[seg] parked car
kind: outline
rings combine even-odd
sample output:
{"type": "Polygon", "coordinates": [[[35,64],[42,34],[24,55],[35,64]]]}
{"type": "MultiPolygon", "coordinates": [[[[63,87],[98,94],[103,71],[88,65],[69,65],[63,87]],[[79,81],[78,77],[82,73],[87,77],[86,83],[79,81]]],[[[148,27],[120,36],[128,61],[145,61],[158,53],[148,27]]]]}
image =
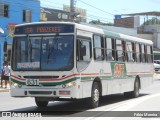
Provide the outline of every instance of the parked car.
{"type": "Polygon", "coordinates": [[[156,63],[160,65],[160,60],[154,60],[154,63],[156,63]]]}
{"type": "Polygon", "coordinates": [[[160,69],[160,64],[154,63],[154,67],[155,71],[159,71],[160,69]]]}

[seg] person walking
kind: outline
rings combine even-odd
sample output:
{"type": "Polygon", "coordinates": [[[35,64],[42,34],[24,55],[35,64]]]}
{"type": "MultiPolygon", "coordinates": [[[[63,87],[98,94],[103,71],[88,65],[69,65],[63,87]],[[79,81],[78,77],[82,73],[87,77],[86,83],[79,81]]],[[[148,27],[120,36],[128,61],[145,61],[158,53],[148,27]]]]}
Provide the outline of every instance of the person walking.
{"type": "Polygon", "coordinates": [[[5,84],[5,88],[7,88],[7,84],[9,83],[9,79],[11,71],[10,67],[7,61],[5,61],[4,72],[4,76],[5,84]]]}
{"type": "Polygon", "coordinates": [[[1,88],[3,88],[3,84],[4,76],[4,63],[3,66],[1,74],[1,88]]]}

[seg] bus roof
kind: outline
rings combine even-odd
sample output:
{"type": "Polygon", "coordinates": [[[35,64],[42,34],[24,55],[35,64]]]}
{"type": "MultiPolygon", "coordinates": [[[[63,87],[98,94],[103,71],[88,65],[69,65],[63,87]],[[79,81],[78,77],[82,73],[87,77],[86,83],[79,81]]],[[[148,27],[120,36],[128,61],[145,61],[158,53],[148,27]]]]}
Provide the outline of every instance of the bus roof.
{"type": "Polygon", "coordinates": [[[71,22],[64,22],[52,21],[48,21],[46,22],[38,22],[28,23],[16,25],[16,27],[29,25],[44,24],[60,24],[58,23],[65,24],[72,24],[76,26],[76,28],[81,29],[79,30],[84,30],[86,31],[95,33],[100,34],[106,35],[106,36],[119,39],[122,39],[135,42],[143,43],[152,45],[154,43],[150,40],[140,38],[127,35],[115,32],[100,28],[91,26],[85,25],[80,24],[71,22]]]}
{"type": "Polygon", "coordinates": [[[156,54],[160,55],[160,51],[153,51],[154,54],[156,54]]]}
{"type": "Polygon", "coordinates": [[[95,27],[91,26],[84,25],[78,24],[76,24],[77,27],[82,30],[90,31],[94,33],[103,34],[109,37],[118,38],[118,39],[122,39],[130,41],[138,42],[148,44],[153,45],[153,42],[150,40],[140,38],[127,35],[111,31],[100,28],[95,27]]]}

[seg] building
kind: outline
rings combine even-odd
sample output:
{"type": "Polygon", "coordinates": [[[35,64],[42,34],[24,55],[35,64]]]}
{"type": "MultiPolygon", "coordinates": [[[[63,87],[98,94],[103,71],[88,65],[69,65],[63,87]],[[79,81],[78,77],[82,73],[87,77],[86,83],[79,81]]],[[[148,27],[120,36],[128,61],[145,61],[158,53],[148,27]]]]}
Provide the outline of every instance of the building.
{"type": "Polygon", "coordinates": [[[71,21],[70,12],[65,11],[63,10],[59,10],[55,9],[47,8],[42,7],[41,10],[41,21],[71,21]]]}
{"type": "Polygon", "coordinates": [[[160,51],[160,12],[158,11],[152,11],[150,12],[135,13],[129,14],[115,15],[114,25],[120,27],[128,28],[132,28],[137,29],[137,37],[146,39],[151,40],[153,41],[153,45],[154,49],[152,50],[160,51]],[[131,17],[126,17],[122,18],[122,16],[129,16],[131,17]]]}
{"type": "Polygon", "coordinates": [[[140,26],[140,20],[139,16],[127,17],[123,18],[122,19],[120,15],[115,15],[114,24],[116,27],[120,27],[131,28],[136,28],[140,26]]]}
{"type": "MultiPolygon", "coordinates": [[[[82,8],[79,8],[75,7],[74,10],[75,14],[74,12],[75,15],[73,15],[77,18],[75,19],[80,19],[77,21],[82,22],[87,22],[87,10],[82,8]]],[[[70,12],[70,6],[68,5],[63,5],[63,10],[69,12],[70,12]]]]}
{"type": "Polygon", "coordinates": [[[70,6],[66,5],[64,5],[63,8],[63,10],[54,9],[50,8],[41,7],[41,21],[64,21],[66,22],[71,21],[69,22],[73,21],[71,16],[74,16],[75,19],[74,20],[75,22],[79,21],[77,22],[84,22],[88,21],[86,19],[86,10],[84,9],[79,8],[75,8],[75,13],[73,14],[71,14],[70,10],[70,6]]]}
{"type": "Polygon", "coordinates": [[[1,0],[0,3],[0,30],[1,28],[0,37],[0,74],[1,72],[2,66],[4,61],[10,61],[11,51],[11,47],[13,34],[14,28],[15,25],[25,23],[36,22],[40,21],[40,1],[38,0],[1,0]],[[8,50],[4,51],[4,43],[6,43],[7,41],[7,49],[8,50]]]}

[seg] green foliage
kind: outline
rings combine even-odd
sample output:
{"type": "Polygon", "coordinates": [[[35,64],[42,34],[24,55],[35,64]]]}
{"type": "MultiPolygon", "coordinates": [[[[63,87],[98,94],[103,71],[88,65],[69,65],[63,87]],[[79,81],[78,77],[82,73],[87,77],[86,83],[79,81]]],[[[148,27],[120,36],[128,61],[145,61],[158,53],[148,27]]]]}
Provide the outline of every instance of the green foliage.
{"type": "Polygon", "coordinates": [[[160,20],[155,17],[153,18],[148,20],[143,23],[142,26],[145,25],[150,25],[159,24],[160,26],[160,20]]]}
{"type": "Polygon", "coordinates": [[[115,24],[111,23],[104,23],[99,20],[93,20],[88,23],[92,24],[101,25],[112,26],[115,24]]]}

